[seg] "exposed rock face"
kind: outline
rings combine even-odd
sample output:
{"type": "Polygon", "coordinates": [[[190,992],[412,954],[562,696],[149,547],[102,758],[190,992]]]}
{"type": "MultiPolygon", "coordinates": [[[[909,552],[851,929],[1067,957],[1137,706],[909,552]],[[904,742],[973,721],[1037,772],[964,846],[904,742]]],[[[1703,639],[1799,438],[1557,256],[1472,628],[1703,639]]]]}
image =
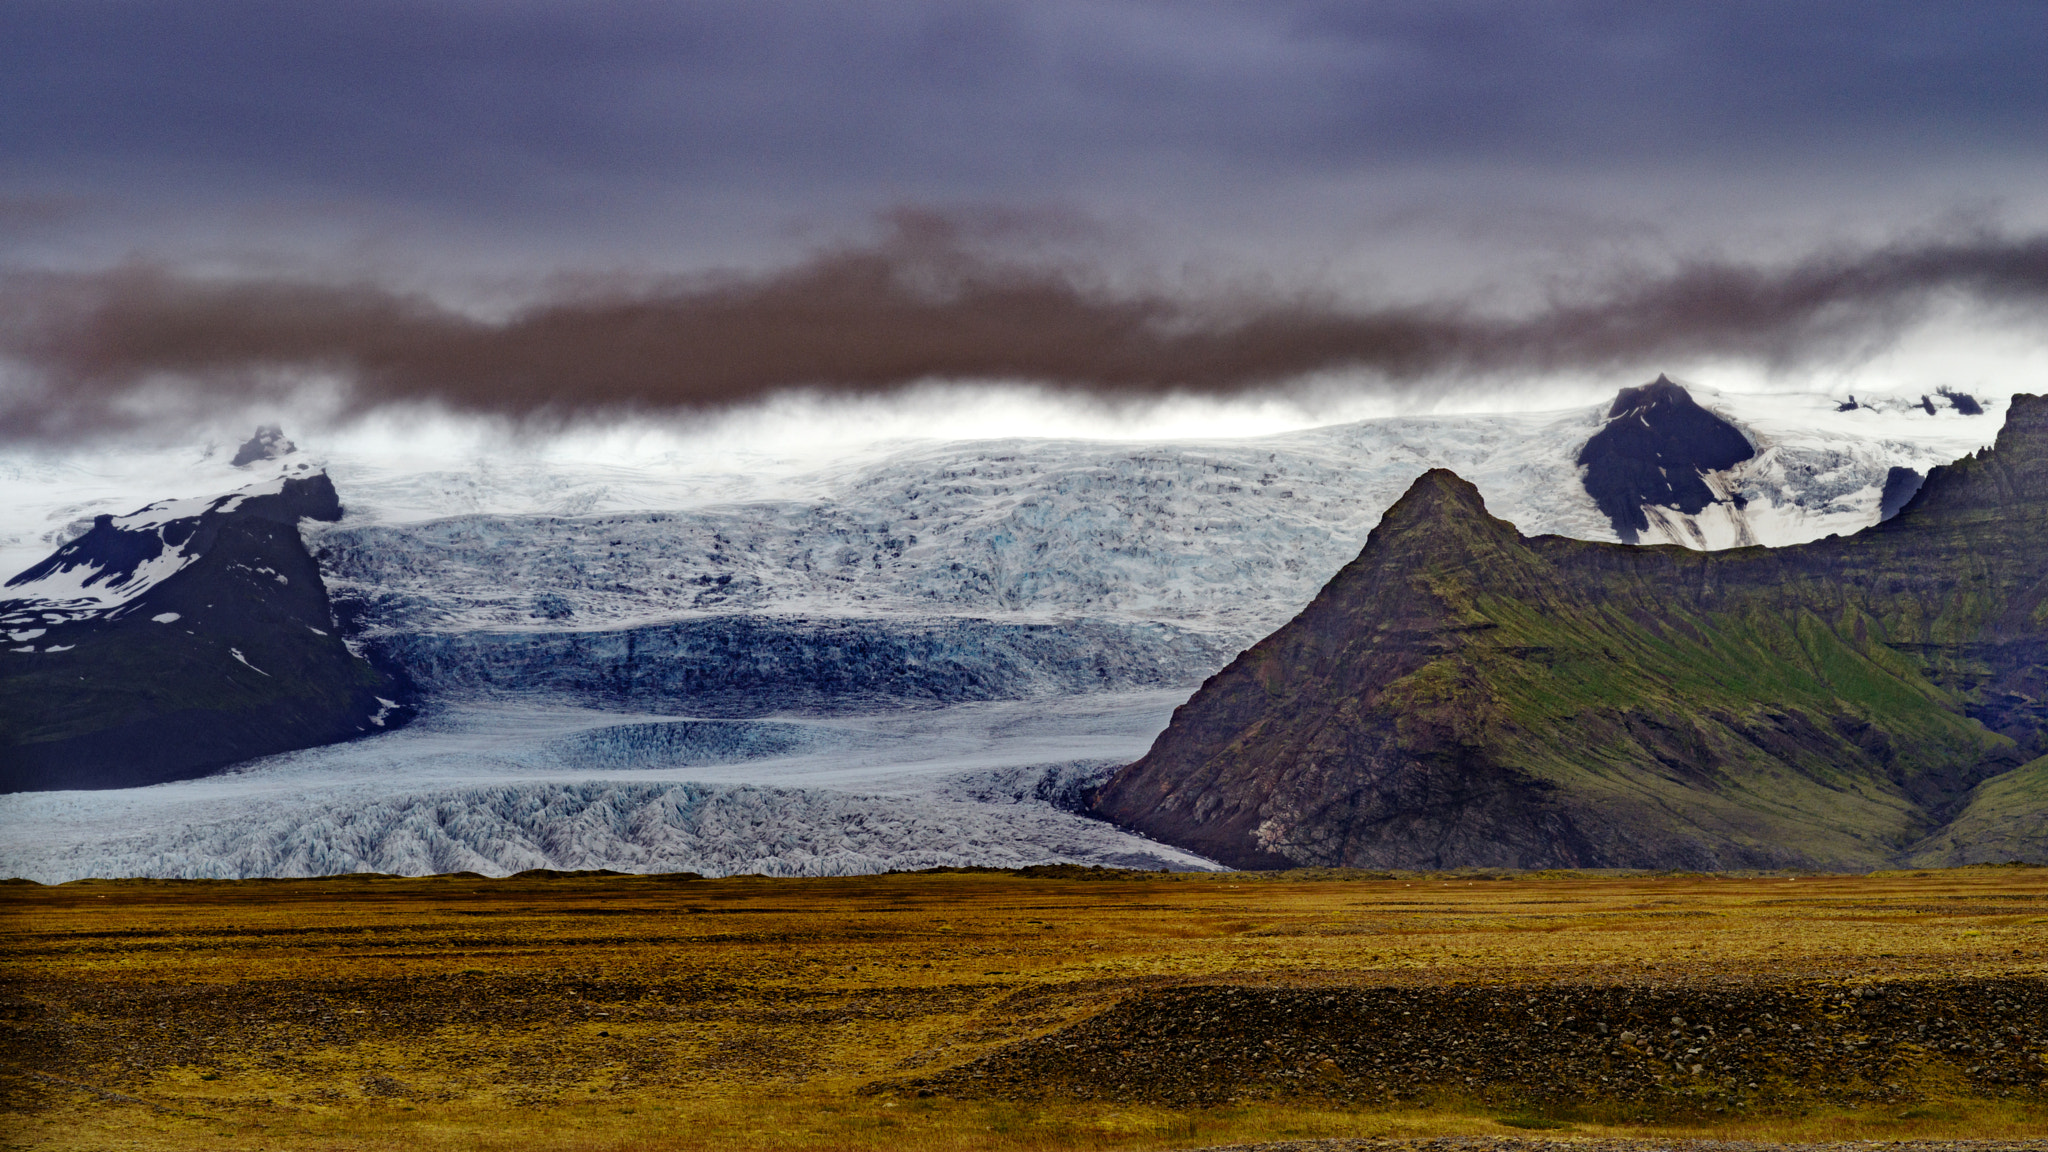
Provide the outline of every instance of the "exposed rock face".
{"type": "Polygon", "coordinates": [[[1982,405],[1971,395],[1944,386],[1937,389],[1938,394],[1946,398],[1957,412],[1966,416],[1983,415],[1982,405]]]}
{"type": "Polygon", "coordinates": [[[1095,811],[1121,825],[1239,866],[1869,867],[1900,860],[1937,833],[1978,785],[2048,751],[2048,398],[2015,397],[1996,449],[1936,470],[1898,516],[1860,534],[1796,547],[1707,553],[1526,537],[1486,513],[1477,491],[1447,470],[1427,472],[1386,515],[1362,551],[1296,619],[1237,658],[1182,707],[1146,757],[1121,771],[1097,793],[1095,811]]]}
{"type": "Polygon", "coordinates": [[[1582,481],[1623,542],[1635,543],[1650,524],[1642,508],[1646,505],[1669,507],[1687,515],[1696,515],[1721,498],[1705,482],[1702,474],[1724,470],[1755,455],[1754,448],[1740,430],[1697,404],[1685,389],[1661,375],[1653,383],[1621,391],[1609,411],[1607,423],[1582,448],[1576,462],[1587,470],[1582,481]]]}
{"type": "Polygon", "coordinates": [[[1879,520],[1888,520],[1897,514],[1919,490],[1925,479],[1917,470],[1895,466],[1889,470],[1880,498],[1879,520]]]}
{"type": "Polygon", "coordinates": [[[313,474],[207,500],[165,502],[124,517],[99,516],[92,529],[0,589],[0,791],[122,787],[193,777],[250,757],[341,740],[401,722],[408,714],[392,681],[349,651],[335,626],[321,575],[297,532],[299,518],[338,519],[342,511],[327,476],[313,474]]]}
{"type": "Polygon", "coordinates": [[[281,428],[275,425],[259,426],[252,437],[241,445],[230,462],[233,467],[243,467],[265,460],[279,459],[296,451],[296,446],[283,435],[281,428]]]}

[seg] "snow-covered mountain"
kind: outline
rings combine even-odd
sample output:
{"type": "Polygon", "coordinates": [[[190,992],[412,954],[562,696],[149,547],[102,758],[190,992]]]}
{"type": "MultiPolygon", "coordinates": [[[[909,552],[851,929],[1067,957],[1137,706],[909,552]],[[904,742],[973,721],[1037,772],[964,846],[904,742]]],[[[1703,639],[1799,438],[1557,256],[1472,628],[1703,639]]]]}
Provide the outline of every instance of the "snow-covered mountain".
{"type": "Polygon", "coordinates": [[[0,625],[64,624],[122,617],[147,593],[201,559],[217,522],[238,512],[270,503],[291,503],[290,520],[300,515],[341,515],[324,477],[319,479],[325,501],[308,501],[298,493],[307,485],[310,466],[301,463],[292,469],[300,476],[277,475],[217,496],[160,500],[125,515],[94,517],[89,527],[42,561],[0,583],[0,625]]]}
{"type": "Polygon", "coordinates": [[[399,687],[349,649],[338,635],[321,574],[298,533],[302,519],[338,519],[342,510],[327,476],[316,474],[259,482],[214,498],[160,501],[124,516],[98,516],[89,530],[0,589],[0,791],[127,787],[200,775],[260,755],[343,740],[402,721],[399,687]]]}
{"type": "MultiPolygon", "coordinates": [[[[0,459],[0,557],[40,558],[109,513],[175,494],[221,493],[310,465],[332,475],[347,514],[304,530],[353,645],[410,674],[434,716],[460,727],[489,710],[595,709],[657,723],[690,716],[844,722],[917,710],[942,728],[958,709],[1184,695],[1243,647],[1289,619],[1357,550],[1384,510],[1423,470],[1445,466],[1474,481],[1493,510],[1528,532],[1616,540],[1615,522],[1588,491],[1581,451],[1618,416],[1605,405],[1538,413],[1388,418],[1250,439],[1160,442],[1016,440],[907,444],[835,462],[762,470],[671,454],[624,460],[536,452],[448,459],[290,450],[277,430],[252,453],[104,460],[0,459]]],[[[1709,500],[1644,507],[1641,540],[1710,547],[1802,542],[1876,523],[1890,485],[1990,443],[2003,419],[2003,398],[1899,397],[1749,396],[1690,389],[1702,407],[1740,431],[1752,454],[1699,477],[1709,500]]],[[[593,761],[550,761],[536,746],[493,752],[543,765],[508,797],[462,776],[403,782],[432,744],[400,733],[318,751],[335,787],[359,770],[375,774],[410,828],[427,812],[487,870],[534,866],[535,856],[479,849],[525,836],[489,812],[535,803],[562,778],[588,785],[593,761]]],[[[286,826],[278,808],[210,807],[220,834],[168,847],[99,852],[89,831],[57,861],[43,843],[31,874],[56,877],[110,868],[181,874],[315,867],[399,867],[405,853],[320,847],[253,851],[254,829],[286,826]]],[[[884,815],[949,780],[970,795],[1030,772],[1068,773],[1140,752],[1171,709],[1138,710],[1149,730],[1114,744],[1077,741],[1052,759],[996,734],[973,756],[920,759],[919,786],[871,810],[901,837],[854,853],[871,861],[924,859],[944,838],[884,815]]],[[[724,869],[742,858],[829,869],[780,823],[754,855],[728,845],[715,860],[671,836],[650,856],[630,836],[547,856],[552,865],[724,869]]],[[[902,750],[798,790],[863,797],[875,779],[898,779],[902,750]]],[[[286,756],[179,788],[248,788],[297,762],[286,756]]],[[[732,787],[772,781],[798,753],[748,757],[732,787]]],[[[709,780],[701,763],[655,755],[663,785],[709,780]]],[[[57,799],[0,802],[9,825],[57,799]]],[[[1041,797],[1025,804],[1055,822],[1074,819],[1041,797]]],[[[0,871],[32,867],[9,840],[0,871]]],[[[1021,860],[1015,849],[987,850],[986,862],[1021,860]]],[[[991,817],[1019,829],[1016,803],[991,817]]],[[[1110,854],[1154,849],[1119,841],[1110,854]]]]}
{"type": "MultiPolygon", "coordinates": [[[[1750,451],[1727,465],[1701,470],[1702,505],[1671,499],[1646,499],[1637,507],[1643,521],[1629,541],[1710,549],[1755,545],[1784,546],[1856,531],[1896,512],[1930,469],[1988,445],[2003,421],[2005,401],[1982,403],[1968,394],[1947,390],[1912,397],[1851,397],[1842,402],[1747,397],[1742,404],[1708,394],[1703,406],[1748,442],[1750,451]]],[[[1646,418],[1639,406],[1630,414],[1610,409],[1607,425],[1646,418]]]]}

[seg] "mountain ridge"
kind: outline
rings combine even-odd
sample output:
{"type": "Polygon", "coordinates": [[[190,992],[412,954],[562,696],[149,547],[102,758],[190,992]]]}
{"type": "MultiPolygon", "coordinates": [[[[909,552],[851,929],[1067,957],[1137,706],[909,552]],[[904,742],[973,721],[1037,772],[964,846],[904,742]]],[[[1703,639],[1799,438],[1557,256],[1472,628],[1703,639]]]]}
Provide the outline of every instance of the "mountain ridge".
{"type": "Polygon", "coordinates": [[[1897,516],[1860,533],[1787,548],[1704,552],[1525,536],[1486,512],[1479,491],[1445,470],[1427,472],[1387,513],[1362,550],[1295,619],[1238,657],[1185,704],[1148,754],[1098,790],[1094,810],[1122,826],[1237,865],[1453,866],[1862,867],[1901,862],[1968,808],[1973,789],[2048,751],[2048,592],[2036,543],[2048,525],[2048,400],[2016,396],[1996,448],[1936,470],[1897,516]]]}

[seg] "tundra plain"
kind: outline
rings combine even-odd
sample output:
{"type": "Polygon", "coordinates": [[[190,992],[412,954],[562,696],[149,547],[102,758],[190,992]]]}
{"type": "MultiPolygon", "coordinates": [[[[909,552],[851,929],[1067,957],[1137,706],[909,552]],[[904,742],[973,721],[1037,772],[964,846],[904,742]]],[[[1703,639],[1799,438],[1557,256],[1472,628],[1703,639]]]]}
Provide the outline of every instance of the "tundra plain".
{"type": "Polygon", "coordinates": [[[2048,1139],[2048,869],[2010,866],[1850,875],[1509,873],[1145,873],[1069,867],[814,879],[564,874],[254,881],[95,881],[2,887],[4,1146],[46,1149],[1159,1149],[1321,1138],[1401,1142],[1678,1141],[1989,1140],[2010,1148],[2048,1139]]]}

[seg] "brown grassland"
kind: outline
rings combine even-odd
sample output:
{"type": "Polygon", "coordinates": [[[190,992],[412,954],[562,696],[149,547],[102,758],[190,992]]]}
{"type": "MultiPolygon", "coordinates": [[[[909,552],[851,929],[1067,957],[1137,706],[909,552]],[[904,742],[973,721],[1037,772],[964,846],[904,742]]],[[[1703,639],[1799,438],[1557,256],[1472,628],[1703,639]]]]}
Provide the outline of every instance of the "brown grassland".
{"type": "Polygon", "coordinates": [[[1756,1140],[2048,1139],[2048,1050],[2041,1039],[2048,974],[2048,868],[1983,867],[1863,876],[1467,874],[1127,874],[1075,868],[941,872],[817,880],[569,875],[244,881],[101,881],[0,887],[2,1144],[20,1148],[429,1149],[1150,1149],[1328,1136],[1410,1138],[1523,1134],[1756,1140]]]}

